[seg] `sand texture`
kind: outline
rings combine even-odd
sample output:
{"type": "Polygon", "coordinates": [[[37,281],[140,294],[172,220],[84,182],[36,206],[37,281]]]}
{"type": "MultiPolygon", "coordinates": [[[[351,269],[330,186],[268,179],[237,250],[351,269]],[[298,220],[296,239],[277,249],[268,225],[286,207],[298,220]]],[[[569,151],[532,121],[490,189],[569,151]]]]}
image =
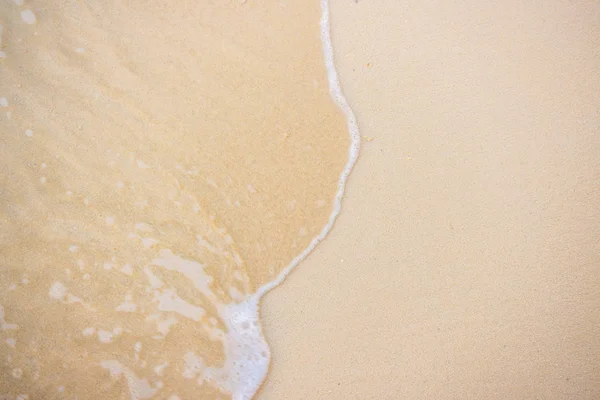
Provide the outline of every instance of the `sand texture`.
{"type": "Polygon", "coordinates": [[[344,92],[357,117],[363,140],[360,158],[349,180],[341,214],[329,236],[287,280],[263,300],[262,317],[273,357],[271,373],[258,399],[600,399],[600,4],[596,1],[369,1],[331,0],[332,36],[336,65],[344,92]]]}
{"type": "Polygon", "coordinates": [[[0,364],[0,397],[12,400],[28,395],[30,399],[194,399],[249,398],[265,375],[269,354],[259,326],[256,306],[247,300],[263,285],[273,280],[322,231],[332,212],[340,175],[348,159],[349,139],[345,116],[331,98],[320,37],[321,8],[318,2],[216,1],[28,1],[0,3],[1,46],[0,73],[0,364]]]}

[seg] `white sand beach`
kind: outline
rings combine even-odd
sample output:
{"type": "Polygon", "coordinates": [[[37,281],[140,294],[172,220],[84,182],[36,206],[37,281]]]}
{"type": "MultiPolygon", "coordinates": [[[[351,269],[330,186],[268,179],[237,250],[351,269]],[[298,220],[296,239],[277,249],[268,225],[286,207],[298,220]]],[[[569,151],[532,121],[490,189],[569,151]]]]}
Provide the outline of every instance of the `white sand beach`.
{"type": "Polygon", "coordinates": [[[479,1],[363,1],[331,0],[333,49],[342,88],[358,119],[363,141],[359,160],[348,183],[340,217],[328,238],[263,302],[262,316],[273,359],[269,376],[258,399],[600,399],[600,128],[600,4],[592,1],[483,2],[479,1]]]}

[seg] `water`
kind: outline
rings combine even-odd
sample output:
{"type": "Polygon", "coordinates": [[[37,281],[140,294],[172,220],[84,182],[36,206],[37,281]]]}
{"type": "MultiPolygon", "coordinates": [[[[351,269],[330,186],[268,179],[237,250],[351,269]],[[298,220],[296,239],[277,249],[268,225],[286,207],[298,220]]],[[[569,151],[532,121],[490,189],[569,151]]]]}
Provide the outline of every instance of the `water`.
{"type": "Polygon", "coordinates": [[[263,4],[257,1],[171,4],[163,1],[135,4],[67,1],[42,7],[14,2],[0,5],[3,56],[0,74],[0,129],[4,140],[0,155],[0,293],[3,344],[0,371],[0,394],[12,398],[75,398],[132,399],[251,398],[266,376],[270,354],[259,325],[258,310],[260,297],[277,284],[328,232],[339,210],[344,182],[358,152],[356,123],[341,94],[333,66],[326,3],[308,5],[300,1],[263,4]]]}

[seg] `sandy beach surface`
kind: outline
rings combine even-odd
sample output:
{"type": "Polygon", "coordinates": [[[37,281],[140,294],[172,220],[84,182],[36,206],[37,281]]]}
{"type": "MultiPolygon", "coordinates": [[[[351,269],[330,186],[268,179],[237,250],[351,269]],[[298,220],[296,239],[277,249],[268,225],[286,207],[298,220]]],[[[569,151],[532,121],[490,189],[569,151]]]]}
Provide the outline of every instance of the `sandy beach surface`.
{"type": "Polygon", "coordinates": [[[0,400],[68,399],[137,400],[250,399],[271,367],[257,399],[600,399],[600,4],[596,1],[452,1],[330,0],[333,47],[342,87],[362,129],[362,149],[333,231],[282,285],[265,296],[258,320],[258,298],[323,233],[338,205],[340,177],[354,154],[341,99],[331,95],[319,23],[319,0],[120,1],[112,0],[10,0],[0,5],[0,400]]]}
{"type": "Polygon", "coordinates": [[[287,280],[263,300],[262,317],[273,357],[269,377],[258,398],[262,400],[302,399],[600,399],[600,189],[600,4],[595,1],[371,1],[331,0],[332,35],[336,65],[345,94],[357,117],[364,140],[360,158],[350,179],[341,214],[331,234],[287,280]]]}
{"type": "Polygon", "coordinates": [[[347,163],[350,140],[345,116],[331,97],[319,25],[321,10],[319,2],[225,1],[69,1],[10,1],[0,2],[0,308],[0,400],[47,399],[137,400],[146,399],[250,399],[266,376],[270,356],[258,320],[258,291],[275,279],[324,230],[336,205],[340,177],[347,163]]]}

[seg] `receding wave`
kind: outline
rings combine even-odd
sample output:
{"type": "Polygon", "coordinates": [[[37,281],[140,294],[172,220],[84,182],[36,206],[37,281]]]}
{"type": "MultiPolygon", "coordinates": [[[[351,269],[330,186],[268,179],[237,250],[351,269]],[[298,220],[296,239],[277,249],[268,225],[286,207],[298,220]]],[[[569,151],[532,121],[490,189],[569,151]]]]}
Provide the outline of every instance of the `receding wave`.
{"type": "Polygon", "coordinates": [[[358,154],[358,134],[354,117],[341,94],[333,63],[326,1],[277,3],[216,1],[174,3],[155,0],[149,2],[65,1],[35,8],[20,1],[0,3],[0,128],[3,144],[0,149],[0,329],[3,362],[0,366],[0,398],[152,399],[251,398],[266,376],[270,354],[258,320],[259,297],[283,280],[286,274],[326,235],[339,211],[344,182],[358,154]]]}

